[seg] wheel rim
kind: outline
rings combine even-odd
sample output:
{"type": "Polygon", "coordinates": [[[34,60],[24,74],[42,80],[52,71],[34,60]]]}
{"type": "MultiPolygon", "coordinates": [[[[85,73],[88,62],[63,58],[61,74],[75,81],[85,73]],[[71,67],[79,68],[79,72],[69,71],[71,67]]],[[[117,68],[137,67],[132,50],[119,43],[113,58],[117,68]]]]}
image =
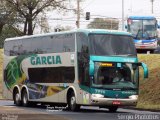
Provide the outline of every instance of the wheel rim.
{"type": "Polygon", "coordinates": [[[76,100],[74,96],[72,96],[71,99],[71,107],[73,108],[75,106],[76,100]]]}
{"type": "Polygon", "coordinates": [[[20,97],[19,93],[16,93],[15,99],[16,103],[18,103],[20,99],[20,97]]]}
{"type": "Polygon", "coordinates": [[[27,103],[27,94],[25,93],[23,97],[23,102],[25,106],[27,103]]]}

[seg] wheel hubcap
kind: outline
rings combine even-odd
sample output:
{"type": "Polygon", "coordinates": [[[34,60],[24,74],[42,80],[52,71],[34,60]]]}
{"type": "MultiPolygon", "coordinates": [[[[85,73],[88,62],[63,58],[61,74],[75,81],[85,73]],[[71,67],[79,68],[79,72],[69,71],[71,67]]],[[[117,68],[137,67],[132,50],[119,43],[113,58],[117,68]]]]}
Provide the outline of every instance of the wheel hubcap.
{"type": "Polygon", "coordinates": [[[23,98],[23,103],[26,104],[27,102],[27,95],[25,94],[23,98]]]}
{"type": "Polygon", "coordinates": [[[75,97],[72,97],[71,100],[71,105],[74,106],[74,105],[76,101],[75,102],[75,97]]]}
{"type": "Polygon", "coordinates": [[[15,98],[16,102],[20,101],[19,100],[20,96],[17,92],[15,98]]]}

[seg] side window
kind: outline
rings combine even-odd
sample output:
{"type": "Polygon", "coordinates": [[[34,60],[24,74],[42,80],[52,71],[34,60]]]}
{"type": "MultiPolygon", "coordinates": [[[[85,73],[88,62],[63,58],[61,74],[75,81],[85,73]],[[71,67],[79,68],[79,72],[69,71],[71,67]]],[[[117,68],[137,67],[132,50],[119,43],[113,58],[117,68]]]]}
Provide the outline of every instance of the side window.
{"type": "Polygon", "coordinates": [[[31,40],[29,39],[24,39],[22,40],[23,50],[23,54],[28,54],[32,53],[31,48],[31,40]]]}
{"type": "Polygon", "coordinates": [[[87,35],[86,35],[83,33],[77,33],[76,37],[77,35],[77,46],[78,52],[81,52],[88,53],[88,48],[89,50],[88,46],[89,47],[88,39],[87,35]]]}
{"type": "Polygon", "coordinates": [[[5,43],[4,41],[4,54],[8,56],[10,56],[10,51],[12,47],[10,43],[11,42],[6,41],[5,43]]]}
{"type": "Polygon", "coordinates": [[[67,34],[63,35],[63,52],[74,52],[75,50],[75,34],[73,33],[71,34],[67,34]]]}
{"type": "Polygon", "coordinates": [[[23,48],[22,44],[22,40],[15,40],[13,46],[14,44],[13,49],[14,55],[18,55],[22,54],[23,48]]]}
{"type": "Polygon", "coordinates": [[[29,79],[31,83],[73,83],[75,79],[75,76],[74,67],[54,67],[52,68],[30,68],[28,69],[29,79]]]}
{"type": "Polygon", "coordinates": [[[4,50],[5,55],[12,56],[17,56],[18,55],[31,53],[31,43],[29,39],[23,39],[21,40],[16,40],[10,41],[6,41],[4,47],[5,45],[4,50]]]}
{"type": "Polygon", "coordinates": [[[53,39],[52,46],[53,44],[53,52],[74,52],[75,50],[75,35],[71,33],[72,34],[64,34],[58,35],[54,35],[52,39],[53,39]]]}
{"type": "Polygon", "coordinates": [[[86,86],[89,86],[90,85],[89,70],[89,48],[88,39],[87,35],[86,35],[83,33],[77,33],[77,44],[78,60],[78,68],[79,76],[80,84],[82,84],[86,86]]]}
{"type": "Polygon", "coordinates": [[[53,52],[57,53],[56,52],[58,53],[63,51],[63,35],[54,35],[53,38],[53,43],[52,41],[53,48],[53,52]]]}
{"type": "Polygon", "coordinates": [[[53,41],[52,36],[46,36],[41,39],[42,45],[43,54],[44,53],[51,53],[55,52],[53,46],[53,41]]]}
{"type": "Polygon", "coordinates": [[[31,52],[37,54],[42,54],[43,52],[42,45],[43,47],[42,41],[41,43],[42,38],[40,37],[38,38],[36,38],[30,39],[31,43],[31,52]]]}
{"type": "Polygon", "coordinates": [[[10,56],[14,56],[22,54],[22,48],[23,50],[22,41],[20,40],[12,40],[14,41],[9,41],[5,42],[5,46],[4,50],[5,54],[10,56]]]}
{"type": "Polygon", "coordinates": [[[6,41],[4,46],[4,51],[6,55],[11,55],[11,56],[23,54],[29,54],[33,53],[36,54],[51,53],[55,53],[70,52],[74,52],[75,50],[75,33],[69,33],[67,34],[62,34],[50,36],[46,36],[33,38],[27,38],[20,40],[6,41]]]}
{"type": "Polygon", "coordinates": [[[63,79],[62,78],[62,83],[73,83],[75,79],[75,72],[74,67],[65,67],[67,68],[63,69],[62,73],[63,79]]]}

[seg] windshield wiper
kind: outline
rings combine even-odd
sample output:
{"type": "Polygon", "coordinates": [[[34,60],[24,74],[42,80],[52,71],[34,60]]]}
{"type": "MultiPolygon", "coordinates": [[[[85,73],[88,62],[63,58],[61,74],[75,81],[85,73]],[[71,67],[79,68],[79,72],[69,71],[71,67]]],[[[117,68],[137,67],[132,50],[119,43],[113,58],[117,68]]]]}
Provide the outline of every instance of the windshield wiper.
{"type": "Polygon", "coordinates": [[[136,35],[135,39],[137,39],[140,31],[140,29],[138,29],[138,31],[136,35]]]}

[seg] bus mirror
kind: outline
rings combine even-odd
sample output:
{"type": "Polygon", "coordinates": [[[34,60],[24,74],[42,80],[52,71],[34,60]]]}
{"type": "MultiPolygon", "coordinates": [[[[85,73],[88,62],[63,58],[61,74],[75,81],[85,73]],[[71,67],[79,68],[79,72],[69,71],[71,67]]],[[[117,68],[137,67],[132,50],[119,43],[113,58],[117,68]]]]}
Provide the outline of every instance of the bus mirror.
{"type": "Polygon", "coordinates": [[[91,75],[94,75],[94,63],[91,59],[89,64],[90,64],[89,74],[91,75]]]}
{"type": "Polygon", "coordinates": [[[160,25],[158,23],[157,27],[158,25],[158,29],[160,29],[160,25]]]}
{"type": "Polygon", "coordinates": [[[139,62],[135,65],[140,66],[142,66],[142,64],[143,63],[139,62]]]}
{"type": "Polygon", "coordinates": [[[134,70],[136,70],[138,66],[141,66],[141,64],[137,63],[139,64],[132,64],[133,71],[134,70]]]}
{"type": "Polygon", "coordinates": [[[144,78],[148,78],[148,68],[146,64],[142,62],[141,65],[144,71],[144,78]]]}

